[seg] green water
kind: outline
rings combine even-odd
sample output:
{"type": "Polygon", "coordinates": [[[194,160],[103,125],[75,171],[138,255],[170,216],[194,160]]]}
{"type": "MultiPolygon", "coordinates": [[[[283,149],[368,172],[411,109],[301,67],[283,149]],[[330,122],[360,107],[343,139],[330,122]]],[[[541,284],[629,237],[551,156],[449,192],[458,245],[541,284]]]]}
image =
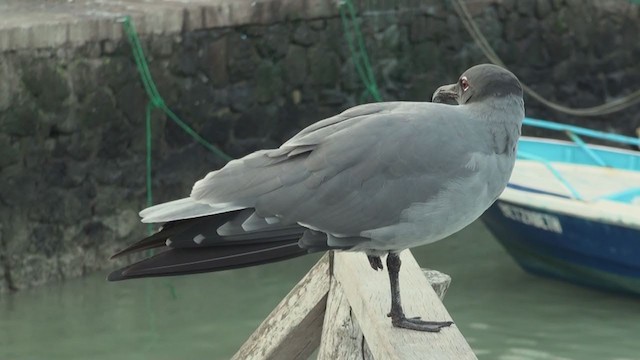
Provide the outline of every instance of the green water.
{"type": "MultiPolygon", "coordinates": [[[[279,301],[316,261],[318,255],[256,268],[176,278],[107,283],[102,274],[21,292],[15,295],[0,297],[0,360],[77,359],[227,359],[279,301]],[[169,285],[175,289],[175,298],[169,285]]],[[[414,253],[421,265],[446,272],[454,278],[444,303],[481,360],[623,360],[640,359],[640,299],[612,295],[527,275],[519,269],[480,224],[476,223],[459,234],[435,244],[416,249],[414,253]]]]}

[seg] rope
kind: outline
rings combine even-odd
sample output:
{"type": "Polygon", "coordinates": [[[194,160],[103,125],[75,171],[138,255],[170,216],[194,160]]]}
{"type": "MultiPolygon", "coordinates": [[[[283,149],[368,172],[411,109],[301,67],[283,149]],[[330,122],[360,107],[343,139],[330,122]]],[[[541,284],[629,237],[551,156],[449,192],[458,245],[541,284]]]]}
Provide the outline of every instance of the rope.
{"type": "MultiPolygon", "coordinates": [[[[524,90],[527,94],[548,107],[557,111],[571,115],[580,116],[597,116],[609,114],[622,110],[635,104],[640,102],[640,89],[622,98],[614,100],[604,104],[593,107],[576,109],[567,107],[548,100],[526,85],[522,84],[524,90]]],[[[476,24],[462,0],[453,0],[454,9],[458,14],[463,24],[468,32],[487,58],[494,64],[507,68],[490,45],[476,24]]]]}

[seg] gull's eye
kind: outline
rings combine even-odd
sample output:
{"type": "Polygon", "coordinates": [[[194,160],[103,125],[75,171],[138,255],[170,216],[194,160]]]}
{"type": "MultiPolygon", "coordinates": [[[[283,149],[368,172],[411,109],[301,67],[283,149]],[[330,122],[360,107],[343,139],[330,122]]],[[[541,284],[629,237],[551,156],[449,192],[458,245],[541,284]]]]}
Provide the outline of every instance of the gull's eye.
{"type": "Polygon", "coordinates": [[[460,78],[459,82],[463,92],[467,91],[468,90],[470,86],[468,81],[466,77],[461,77],[463,78],[460,78]]]}

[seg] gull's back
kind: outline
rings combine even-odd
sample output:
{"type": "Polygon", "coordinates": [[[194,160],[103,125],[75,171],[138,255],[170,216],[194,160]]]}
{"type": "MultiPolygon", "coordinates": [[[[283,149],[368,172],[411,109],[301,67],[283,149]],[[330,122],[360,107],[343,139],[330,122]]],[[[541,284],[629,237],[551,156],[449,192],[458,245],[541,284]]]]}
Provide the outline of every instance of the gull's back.
{"type": "Polygon", "coordinates": [[[507,183],[502,178],[487,182],[493,175],[509,173],[515,159],[512,145],[504,152],[504,146],[495,142],[496,137],[502,140],[501,131],[519,132],[519,122],[474,115],[466,106],[453,106],[430,103],[394,102],[363,105],[318,123],[311,129],[306,129],[277,149],[261,151],[232,163],[197,183],[191,196],[201,202],[231,203],[254,208],[261,217],[278,218],[284,223],[296,223],[339,237],[372,239],[359,243],[358,247],[375,247],[379,249],[396,246],[403,241],[409,245],[419,241],[434,241],[460,229],[459,223],[469,224],[468,219],[485,210],[507,183]]]}

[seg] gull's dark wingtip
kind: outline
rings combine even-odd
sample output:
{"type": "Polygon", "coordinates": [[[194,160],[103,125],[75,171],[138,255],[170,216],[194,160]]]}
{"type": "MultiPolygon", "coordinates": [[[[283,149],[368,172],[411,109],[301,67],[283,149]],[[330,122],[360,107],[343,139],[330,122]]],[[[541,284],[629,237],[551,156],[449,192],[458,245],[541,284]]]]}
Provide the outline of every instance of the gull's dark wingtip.
{"type": "MultiPolygon", "coordinates": [[[[157,248],[165,245],[164,241],[157,241],[153,243],[149,243],[141,244],[137,243],[133,245],[118,251],[112,255],[111,255],[109,259],[112,260],[126,255],[145,250],[149,250],[157,248]]],[[[145,241],[146,239],[142,240],[145,241]]]]}
{"type": "Polygon", "coordinates": [[[107,281],[112,282],[124,280],[127,278],[123,275],[124,269],[120,269],[115,271],[114,271],[109,274],[106,279],[107,281]]]}
{"type": "Polygon", "coordinates": [[[112,282],[120,281],[135,278],[135,276],[131,276],[130,274],[127,274],[131,268],[135,266],[141,262],[131,264],[127,266],[120,268],[109,273],[106,279],[107,281],[112,282]]]}
{"type": "Polygon", "coordinates": [[[115,253],[109,257],[109,260],[113,260],[125,254],[126,248],[115,253]]]}

